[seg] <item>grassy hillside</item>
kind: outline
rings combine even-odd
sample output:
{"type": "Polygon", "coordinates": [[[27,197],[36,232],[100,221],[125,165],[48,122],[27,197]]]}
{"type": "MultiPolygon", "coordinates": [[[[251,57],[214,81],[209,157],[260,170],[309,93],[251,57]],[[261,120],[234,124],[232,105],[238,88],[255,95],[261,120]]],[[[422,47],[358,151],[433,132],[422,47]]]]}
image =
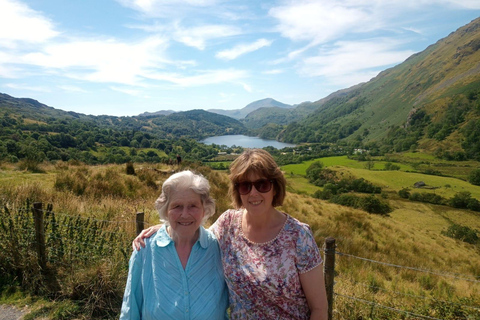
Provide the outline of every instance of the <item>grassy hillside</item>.
{"type": "Polygon", "coordinates": [[[278,137],[287,142],[338,142],[342,140],[359,145],[367,145],[373,142],[386,145],[397,151],[404,151],[414,147],[432,152],[463,151],[472,158],[477,157],[478,143],[477,135],[466,143],[461,143],[473,134],[480,118],[479,97],[480,72],[478,62],[480,58],[480,18],[479,18],[396,66],[382,72],[378,76],[366,83],[360,85],[342,95],[321,103],[314,113],[296,123],[292,123],[278,137]]]}
{"type": "MultiPolygon", "coordinates": [[[[453,224],[466,225],[480,231],[480,215],[471,211],[408,201],[395,196],[394,191],[403,186],[402,179],[411,175],[415,176],[408,184],[420,177],[426,180],[429,176],[401,171],[390,172],[366,170],[357,162],[342,157],[321,159],[325,164],[355,175],[359,174],[382,185],[388,183],[390,190],[387,200],[394,209],[388,216],[372,215],[363,211],[333,204],[310,196],[318,188],[308,183],[300,166],[284,166],[288,184],[288,193],[286,201],[281,209],[311,226],[318,244],[321,248],[326,237],[333,237],[337,240],[335,300],[335,319],[409,319],[402,310],[439,319],[479,319],[478,312],[470,307],[480,305],[480,255],[479,244],[469,244],[441,234],[453,224]],[[474,279],[474,282],[461,279],[474,279]]],[[[159,193],[158,188],[168,175],[168,171],[182,169],[176,166],[144,164],[134,164],[136,176],[126,175],[124,165],[86,166],[59,162],[55,165],[43,165],[44,173],[35,174],[19,170],[13,164],[2,164],[0,174],[0,191],[2,202],[13,213],[28,200],[53,204],[61,230],[66,218],[71,216],[110,221],[108,229],[115,228],[116,241],[110,243],[109,255],[97,256],[90,240],[75,241],[76,245],[87,248],[86,253],[90,253],[88,260],[69,260],[64,258],[55,264],[60,286],[56,303],[35,296],[12,295],[14,284],[27,293],[33,293],[36,281],[24,283],[2,272],[0,287],[5,301],[31,305],[33,310],[31,318],[66,319],[112,319],[117,318],[126,277],[126,264],[135,230],[135,212],[144,211],[147,225],[158,223],[158,217],[152,206],[159,193]]],[[[226,195],[228,180],[225,172],[215,171],[202,166],[192,168],[202,173],[211,181],[213,195],[217,200],[217,211],[212,221],[230,205],[226,195]]],[[[480,196],[480,188],[460,184],[461,180],[443,177],[434,177],[441,186],[451,183],[452,189],[463,187],[480,196]]],[[[0,243],[12,245],[9,232],[3,234],[0,243]]],[[[12,265],[2,259],[0,265],[7,272],[12,265]]],[[[30,268],[35,260],[27,259],[20,265],[30,268]]],[[[25,279],[31,281],[36,277],[34,267],[25,279]]],[[[0,254],[5,258],[12,252],[3,249],[0,254]]],[[[20,252],[30,252],[19,241],[20,252]]],[[[21,231],[19,239],[28,240],[27,234],[21,231]]],[[[6,214],[3,210],[0,218],[5,219],[6,214]]],[[[84,257],[79,253],[76,259],[84,257]]],[[[18,210],[17,217],[23,216],[18,210]]]]}

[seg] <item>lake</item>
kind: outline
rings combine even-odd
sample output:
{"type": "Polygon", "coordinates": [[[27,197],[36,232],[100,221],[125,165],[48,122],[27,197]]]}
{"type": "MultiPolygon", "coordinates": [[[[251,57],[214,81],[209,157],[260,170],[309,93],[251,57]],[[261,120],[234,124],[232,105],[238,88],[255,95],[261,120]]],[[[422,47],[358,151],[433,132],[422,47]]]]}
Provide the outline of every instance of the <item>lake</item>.
{"type": "Polygon", "coordinates": [[[220,136],[209,137],[199,142],[207,144],[227,145],[228,147],[232,147],[233,145],[238,146],[245,148],[263,148],[269,146],[273,147],[277,149],[281,149],[285,147],[294,147],[297,145],[293,144],[285,143],[274,140],[262,139],[257,137],[253,137],[242,135],[224,135],[220,136]]]}

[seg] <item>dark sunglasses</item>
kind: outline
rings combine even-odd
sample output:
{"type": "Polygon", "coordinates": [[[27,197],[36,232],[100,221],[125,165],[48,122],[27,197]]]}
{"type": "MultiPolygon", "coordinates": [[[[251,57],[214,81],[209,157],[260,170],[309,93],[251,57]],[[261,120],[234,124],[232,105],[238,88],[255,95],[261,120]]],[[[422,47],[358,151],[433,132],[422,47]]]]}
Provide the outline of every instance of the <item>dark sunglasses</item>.
{"type": "Polygon", "coordinates": [[[274,180],[266,179],[260,179],[258,180],[253,182],[247,181],[236,183],[235,186],[240,195],[245,195],[251,192],[252,188],[252,184],[254,186],[257,191],[261,193],[265,193],[269,192],[272,188],[272,184],[274,180]]]}

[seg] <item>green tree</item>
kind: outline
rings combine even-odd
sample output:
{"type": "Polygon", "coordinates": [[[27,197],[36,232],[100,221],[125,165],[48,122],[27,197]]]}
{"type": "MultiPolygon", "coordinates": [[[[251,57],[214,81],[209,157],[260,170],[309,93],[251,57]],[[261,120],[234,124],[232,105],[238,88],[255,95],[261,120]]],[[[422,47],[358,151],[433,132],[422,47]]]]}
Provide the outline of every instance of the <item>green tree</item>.
{"type": "Polygon", "coordinates": [[[468,179],[469,182],[474,185],[479,185],[480,187],[480,169],[475,169],[477,170],[474,170],[469,174],[468,179]]]}

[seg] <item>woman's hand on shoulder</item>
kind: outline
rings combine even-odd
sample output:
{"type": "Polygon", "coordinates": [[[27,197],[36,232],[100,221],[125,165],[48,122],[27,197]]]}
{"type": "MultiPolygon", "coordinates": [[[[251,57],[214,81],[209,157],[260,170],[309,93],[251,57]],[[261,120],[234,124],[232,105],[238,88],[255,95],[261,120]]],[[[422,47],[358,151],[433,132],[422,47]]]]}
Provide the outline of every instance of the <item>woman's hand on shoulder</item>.
{"type": "Polygon", "coordinates": [[[160,229],[161,225],[162,224],[158,224],[143,230],[141,232],[137,237],[133,240],[132,245],[133,250],[135,250],[139,251],[142,247],[145,248],[145,244],[144,239],[150,237],[154,234],[160,229]]]}

